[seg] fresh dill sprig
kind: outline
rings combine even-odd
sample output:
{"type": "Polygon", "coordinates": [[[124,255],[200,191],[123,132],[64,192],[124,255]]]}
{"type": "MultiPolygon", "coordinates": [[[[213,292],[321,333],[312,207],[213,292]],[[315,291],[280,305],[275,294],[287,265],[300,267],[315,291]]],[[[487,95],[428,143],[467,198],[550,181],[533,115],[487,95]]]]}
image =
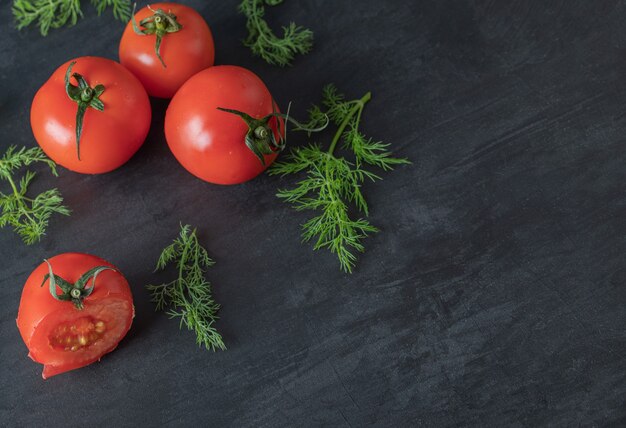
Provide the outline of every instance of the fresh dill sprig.
{"type": "Polygon", "coordinates": [[[280,190],[276,196],[291,204],[297,211],[312,210],[321,212],[302,225],[302,237],[305,242],[315,240],[314,249],[326,248],[337,255],[342,270],[351,274],[357,260],[356,253],[365,251],[361,241],[370,234],[379,231],[364,218],[353,219],[350,214],[352,206],[366,217],[369,213],[368,205],[361,191],[361,184],[367,180],[376,181],[382,178],[369,170],[365,166],[374,166],[386,171],[392,169],[396,166],[411,163],[406,159],[393,157],[388,144],[372,140],[359,131],[362,112],[366,103],[372,98],[369,92],[359,99],[348,101],[332,84],[323,88],[322,106],[313,106],[309,111],[310,120],[305,126],[313,128],[329,119],[339,127],[326,151],[318,144],[292,149],[285,161],[275,163],[268,172],[272,175],[306,174],[293,188],[280,190]],[[342,148],[352,153],[354,160],[349,161],[343,157],[336,156],[334,152],[340,139],[343,143],[342,148]]]}
{"type": "Polygon", "coordinates": [[[92,5],[95,7],[99,17],[108,7],[112,7],[112,11],[115,19],[126,22],[130,19],[131,15],[131,4],[130,0],[91,0],[92,5]]]}
{"type": "Polygon", "coordinates": [[[69,22],[69,25],[75,25],[79,17],[83,16],[80,6],[80,0],[14,0],[12,9],[18,30],[30,25],[36,21],[41,34],[45,37],[48,33],[50,28],[59,28],[65,25],[69,22]]]}
{"type": "Polygon", "coordinates": [[[30,184],[37,173],[27,170],[17,184],[13,177],[14,171],[37,162],[42,162],[50,168],[53,175],[57,177],[56,164],[47,157],[39,147],[27,149],[23,147],[17,151],[15,146],[10,146],[0,161],[0,179],[9,182],[11,189],[10,193],[0,193],[0,208],[2,212],[0,216],[0,227],[11,226],[27,245],[38,242],[45,233],[50,218],[53,213],[69,215],[71,210],[62,205],[63,200],[60,193],[56,188],[47,190],[32,198],[26,196],[30,184]]]}
{"type": "Polygon", "coordinates": [[[283,35],[280,39],[272,30],[264,19],[265,6],[274,6],[280,4],[284,0],[243,0],[239,6],[239,11],[246,16],[247,20],[246,26],[248,31],[248,36],[243,40],[243,44],[251,49],[254,55],[259,56],[268,63],[273,65],[284,66],[290,65],[296,54],[307,54],[313,47],[313,32],[292,22],[287,27],[283,27],[283,35]]]}
{"type": "Polygon", "coordinates": [[[193,330],[196,335],[196,343],[214,351],[218,349],[225,350],[226,348],[222,338],[214,326],[220,305],[213,300],[211,284],[205,279],[205,270],[214,265],[214,261],[210,258],[205,248],[201,246],[197,238],[195,228],[192,232],[190,225],[181,225],[181,230],[178,238],[170,245],[163,250],[158,260],[156,270],[162,270],[167,266],[173,263],[178,271],[178,277],[171,282],[158,285],[149,285],[145,288],[152,294],[152,300],[156,305],[156,310],[164,310],[168,307],[167,314],[172,318],[180,318],[180,327],[186,326],[188,330],[193,330]]]}
{"type": "MultiPolygon", "coordinates": [[[[83,16],[80,0],[13,0],[12,11],[18,30],[28,26],[36,22],[42,36],[46,36],[51,28],[55,29],[68,25],[72,26],[76,24],[78,18],[83,16]]],[[[130,20],[131,8],[130,0],[91,0],[92,4],[96,9],[99,16],[107,7],[112,7],[114,17],[119,20],[126,21],[130,20]]]]}

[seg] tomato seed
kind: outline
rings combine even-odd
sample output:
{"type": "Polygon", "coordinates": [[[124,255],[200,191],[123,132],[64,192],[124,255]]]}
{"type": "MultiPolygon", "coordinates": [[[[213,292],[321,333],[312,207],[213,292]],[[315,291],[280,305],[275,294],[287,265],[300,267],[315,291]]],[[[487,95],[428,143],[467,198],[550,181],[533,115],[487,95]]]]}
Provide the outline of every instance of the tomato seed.
{"type": "Polygon", "coordinates": [[[105,323],[100,320],[95,320],[91,317],[87,316],[74,320],[69,323],[58,325],[52,332],[49,337],[49,342],[52,347],[73,352],[89,346],[101,339],[105,330],[105,323]]]}

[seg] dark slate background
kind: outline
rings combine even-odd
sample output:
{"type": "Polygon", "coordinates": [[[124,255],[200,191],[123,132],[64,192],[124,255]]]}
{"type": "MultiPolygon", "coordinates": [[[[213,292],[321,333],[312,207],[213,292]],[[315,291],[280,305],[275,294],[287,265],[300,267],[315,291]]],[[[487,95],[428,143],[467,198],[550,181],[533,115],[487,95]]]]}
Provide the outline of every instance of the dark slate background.
{"type": "MultiPolygon", "coordinates": [[[[0,371],[0,422],[9,426],[75,425],[114,426],[364,426],[538,426],[601,426],[626,424],[626,289],[626,210],[624,148],[626,129],[626,8],[625,2],[555,1],[290,1],[268,13],[273,26],[293,20],[316,31],[316,49],[287,69],[274,68],[253,57],[238,41],[245,36],[244,18],[236,13],[237,1],[186,1],[200,11],[214,31],[218,64],[240,64],[263,78],[281,106],[293,100],[297,115],[318,99],[322,84],[333,82],[354,99],[369,90],[375,95],[364,116],[364,132],[391,143],[397,153],[414,161],[364,189],[372,207],[371,220],[383,231],[366,241],[367,248],[354,275],[341,274],[334,256],[299,243],[299,226],[309,215],[292,211],[273,196],[277,189],[290,181],[265,175],[241,186],[221,187],[198,181],[179,166],[165,144],[162,129],[166,101],[153,100],[154,122],[146,144],[126,166],[103,176],[83,176],[63,170],[58,180],[43,174],[32,190],[58,186],[74,213],[70,219],[55,217],[44,241],[28,248],[9,230],[0,230],[0,371]],[[92,252],[118,265],[132,284],[137,313],[133,327],[118,349],[97,364],[43,382],[40,367],[29,360],[14,323],[23,282],[41,259],[66,251],[92,252]],[[180,221],[193,224],[218,264],[208,273],[223,308],[218,326],[230,349],[214,353],[196,348],[192,334],[153,309],[143,285],[170,277],[151,273],[160,251],[176,235],[180,221]]],[[[29,125],[29,107],[35,91],[62,62],[84,54],[115,58],[123,25],[109,16],[99,18],[84,0],[85,17],[76,27],[53,31],[44,39],[35,30],[13,31],[8,1],[0,9],[0,146],[35,144],[29,125]]],[[[304,144],[303,136],[293,136],[291,144],[304,144]]]]}

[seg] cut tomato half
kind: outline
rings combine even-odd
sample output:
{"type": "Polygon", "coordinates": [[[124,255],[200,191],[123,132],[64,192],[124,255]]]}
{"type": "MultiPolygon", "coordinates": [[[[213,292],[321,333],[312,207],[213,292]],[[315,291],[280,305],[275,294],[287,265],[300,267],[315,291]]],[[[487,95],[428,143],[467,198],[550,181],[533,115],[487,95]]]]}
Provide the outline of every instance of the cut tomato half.
{"type": "Polygon", "coordinates": [[[43,377],[47,378],[64,372],[85,366],[100,359],[103,355],[113,350],[128,331],[131,325],[134,312],[131,292],[127,282],[120,272],[111,264],[94,256],[76,253],[67,253],[52,258],[35,269],[26,282],[22,296],[17,322],[21,335],[29,350],[29,356],[35,361],[44,365],[43,377]],[[51,271],[54,276],[54,284],[50,283],[51,271]]]}

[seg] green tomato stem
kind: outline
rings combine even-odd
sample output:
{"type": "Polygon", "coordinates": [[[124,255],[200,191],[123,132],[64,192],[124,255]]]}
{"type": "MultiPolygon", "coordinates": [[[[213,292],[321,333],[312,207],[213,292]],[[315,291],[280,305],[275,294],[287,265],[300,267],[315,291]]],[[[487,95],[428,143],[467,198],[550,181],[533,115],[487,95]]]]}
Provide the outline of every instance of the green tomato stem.
{"type": "Polygon", "coordinates": [[[91,88],[83,76],[77,73],[72,73],[72,68],[77,61],[72,61],[68,67],[65,76],[65,86],[66,92],[69,98],[78,104],[75,127],[77,156],[80,161],[80,141],[82,134],[84,115],[89,107],[99,111],[104,111],[104,105],[99,98],[106,88],[102,84],[98,85],[94,88],[91,88]],[[74,77],[79,86],[72,85],[70,77],[74,77]]]}
{"type": "Polygon", "coordinates": [[[48,265],[48,273],[44,275],[41,285],[42,287],[48,280],[49,284],[49,291],[51,295],[55,300],[72,302],[78,311],[84,308],[83,299],[91,295],[95,288],[96,284],[96,279],[99,273],[106,270],[110,270],[115,271],[116,269],[106,266],[98,266],[93,268],[82,274],[80,278],[74,283],[72,283],[55,274],[49,261],[44,258],[44,262],[48,265]],[[85,287],[87,283],[92,278],[92,285],[89,289],[85,287]],[[57,294],[57,286],[62,290],[62,294],[57,294]]]}
{"type": "Polygon", "coordinates": [[[167,12],[161,9],[154,10],[148,6],[148,9],[153,12],[153,14],[137,23],[135,17],[136,3],[133,7],[133,9],[131,21],[133,29],[136,34],[141,36],[152,35],[156,35],[155,48],[155,54],[164,68],[167,67],[160,53],[160,49],[163,37],[169,33],[174,33],[180,31],[183,27],[177,20],[177,18],[171,11],[167,12]]]}

